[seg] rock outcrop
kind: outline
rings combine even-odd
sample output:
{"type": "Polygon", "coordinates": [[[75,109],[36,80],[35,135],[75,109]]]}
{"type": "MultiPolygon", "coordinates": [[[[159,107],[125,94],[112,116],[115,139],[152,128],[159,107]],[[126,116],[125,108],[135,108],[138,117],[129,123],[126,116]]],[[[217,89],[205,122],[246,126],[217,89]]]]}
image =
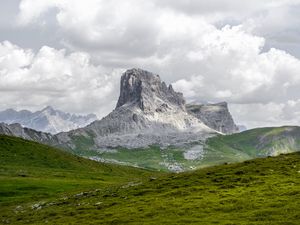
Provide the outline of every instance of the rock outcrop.
{"type": "Polygon", "coordinates": [[[188,111],[199,119],[205,124],[209,127],[222,133],[226,134],[230,134],[234,133],[239,132],[239,130],[232,117],[229,111],[228,106],[226,102],[222,102],[220,103],[214,104],[192,105],[187,105],[186,107],[188,111]]]}
{"type": "Polygon", "coordinates": [[[110,114],[99,121],[96,121],[84,128],[75,130],[67,133],[62,133],[57,135],[58,139],[63,143],[71,147],[74,139],[78,139],[78,137],[84,137],[94,142],[94,148],[109,147],[115,147],[120,146],[130,148],[145,147],[151,145],[159,145],[163,146],[170,145],[180,145],[188,142],[192,142],[202,140],[217,133],[214,130],[208,127],[197,118],[186,111],[185,106],[185,101],[182,94],[174,91],[171,85],[167,86],[164,82],[161,81],[159,76],[140,69],[132,69],[127,71],[122,75],[120,89],[120,96],[115,109],[110,114]]]}
{"type": "Polygon", "coordinates": [[[182,93],[176,92],[173,90],[172,85],[167,86],[164,82],[161,82],[159,75],[155,75],[147,71],[139,69],[132,69],[125,72],[121,78],[120,95],[116,108],[119,108],[125,105],[133,105],[138,106],[141,110],[145,112],[149,112],[157,110],[159,111],[161,106],[164,107],[168,107],[165,105],[175,105],[180,108],[184,109],[185,105],[185,101],[182,93]]]}
{"type": "Polygon", "coordinates": [[[0,134],[5,135],[19,137],[28,140],[30,140],[46,144],[53,145],[58,145],[58,144],[55,137],[49,133],[40,132],[29,128],[24,128],[19,124],[18,123],[10,124],[0,123],[0,134]]]}

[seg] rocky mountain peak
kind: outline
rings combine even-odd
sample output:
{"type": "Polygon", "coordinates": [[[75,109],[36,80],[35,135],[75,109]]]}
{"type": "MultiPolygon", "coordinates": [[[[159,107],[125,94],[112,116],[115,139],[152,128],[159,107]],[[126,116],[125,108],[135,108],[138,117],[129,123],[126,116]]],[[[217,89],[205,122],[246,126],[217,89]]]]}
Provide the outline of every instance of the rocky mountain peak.
{"type": "Polygon", "coordinates": [[[125,72],[121,77],[120,90],[120,95],[117,104],[116,108],[130,105],[130,106],[134,105],[138,106],[141,110],[145,112],[150,111],[160,110],[161,107],[179,107],[184,108],[185,102],[182,93],[175,92],[170,84],[169,88],[164,82],[162,82],[159,76],[150,72],[140,69],[130,69],[125,72]]]}
{"type": "Polygon", "coordinates": [[[197,118],[186,111],[183,94],[176,92],[171,85],[167,86],[166,83],[162,82],[159,76],[150,72],[139,69],[130,69],[121,75],[120,90],[120,95],[115,109],[105,117],[98,121],[92,123],[86,127],[65,133],[59,134],[55,137],[69,146],[73,146],[72,140],[78,136],[83,136],[90,137],[95,144],[95,148],[110,147],[115,147],[120,146],[130,148],[135,148],[146,147],[152,145],[168,146],[169,145],[182,145],[191,142],[200,141],[218,133],[204,124],[197,118]]]}
{"type": "MultiPolygon", "coordinates": [[[[44,129],[50,125],[52,130],[55,129],[52,133],[56,133],[59,129],[76,125],[78,129],[71,130],[67,132],[62,132],[52,136],[41,137],[44,140],[48,141],[49,137],[54,144],[66,148],[77,149],[77,138],[83,138],[89,144],[88,149],[97,149],[121,147],[132,148],[144,148],[152,145],[167,146],[180,146],[204,140],[219,133],[234,133],[237,129],[230,114],[226,103],[199,105],[185,105],[185,101],[182,94],[175,91],[171,85],[167,86],[165,82],[162,82],[159,76],[150,72],[139,69],[129,69],[121,76],[120,89],[120,95],[115,109],[105,117],[100,120],[97,120],[84,127],[79,125],[86,121],[85,117],[76,116],[56,110],[54,115],[48,113],[46,115],[40,111],[34,113],[25,120],[19,122],[26,127],[33,127],[38,130],[44,129]]],[[[40,138],[41,135],[28,129],[24,134],[13,126],[4,126],[2,133],[18,133],[19,136],[30,138],[40,138]]],[[[19,121],[14,118],[9,118],[9,123],[19,121]]],[[[48,106],[47,110],[52,111],[48,106]]],[[[3,122],[8,121],[7,117],[3,122]]]]}

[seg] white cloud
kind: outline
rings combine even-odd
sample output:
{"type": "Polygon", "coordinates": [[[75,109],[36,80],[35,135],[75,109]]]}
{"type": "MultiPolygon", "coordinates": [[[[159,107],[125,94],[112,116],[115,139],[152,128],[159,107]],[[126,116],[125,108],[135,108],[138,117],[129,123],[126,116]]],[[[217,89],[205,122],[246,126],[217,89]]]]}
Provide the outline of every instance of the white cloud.
{"type": "Polygon", "coordinates": [[[13,71],[17,68],[28,66],[31,62],[33,57],[33,54],[31,50],[26,50],[19,48],[15,48],[17,47],[7,41],[6,41],[0,44],[0,63],[1,73],[5,72],[9,72],[13,71]]]}
{"type": "Polygon", "coordinates": [[[117,85],[119,81],[120,71],[108,71],[100,66],[95,66],[90,63],[90,59],[88,53],[76,52],[68,55],[64,49],[58,50],[45,46],[40,49],[38,53],[34,54],[31,50],[25,50],[6,41],[0,44],[0,89],[1,97],[0,104],[2,108],[7,107],[13,107],[18,108],[23,107],[31,109],[39,109],[43,106],[50,105],[57,107],[64,110],[81,113],[92,112],[98,113],[98,115],[103,116],[110,111],[116,101],[118,90],[117,85]]]}
{"type": "Polygon", "coordinates": [[[232,104],[228,106],[230,106],[230,110],[234,118],[238,117],[239,119],[239,123],[242,124],[246,124],[247,128],[261,127],[272,126],[288,125],[287,121],[283,120],[282,117],[283,110],[285,106],[283,103],[277,103],[269,102],[271,103],[264,104],[260,103],[244,104],[232,104]]]}
{"type": "MultiPolygon", "coordinates": [[[[45,29],[50,19],[47,13],[51,10],[55,11],[51,15],[57,24],[54,34],[60,34],[60,40],[67,50],[78,53],[66,54],[65,50],[57,50],[47,47],[42,48],[35,55],[32,50],[27,50],[14,46],[7,42],[2,44],[0,51],[5,58],[0,63],[0,70],[4,89],[14,90],[15,94],[6,94],[7,98],[17,96],[29,106],[36,104],[56,104],[72,111],[98,111],[105,105],[105,112],[112,108],[112,99],[116,100],[118,93],[118,75],[109,76],[109,68],[118,68],[141,67],[160,74],[165,81],[174,83],[175,88],[182,91],[190,101],[229,101],[232,105],[232,110],[237,121],[244,123],[250,127],[264,125],[295,123],[300,124],[300,120],[294,118],[299,111],[300,63],[298,59],[285,51],[274,48],[269,48],[271,44],[289,45],[291,41],[297,45],[300,34],[298,27],[300,7],[300,0],[272,0],[260,1],[212,0],[208,2],[193,0],[188,1],[182,0],[175,1],[165,0],[113,0],[109,1],[99,0],[42,0],[21,0],[18,21],[22,28],[40,25],[45,29]],[[38,94],[25,101],[27,94],[21,94],[28,89],[33,89],[38,94]]],[[[11,101],[16,105],[21,104],[15,99],[11,101]]],[[[8,104],[6,100],[2,100],[2,105],[8,104]]]]}
{"type": "Polygon", "coordinates": [[[242,104],[231,104],[230,109],[234,117],[238,117],[241,124],[247,124],[248,128],[261,127],[271,126],[294,125],[300,125],[300,100],[295,101],[291,100],[290,101],[281,103],[276,103],[272,102],[265,104],[258,103],[241,105],[242,104]],[[294,101],[293,105],[290,105],[291,101],[294,101]]]}
{"type": "Polygon", "coordinates": [[[27,1],[21,1],[19,7],[20,13],[18,16],[17,20],[20,25],[27,25],[30,23],[37,22],[41,22],[38,20],[41,15],[46,12],[51,8],[59,6],[59,0],[54,0],[46,1],[48,0],[42,1],[31,0],[27,1]]]}
{"type": "Polygon", "coordinates": [[[300,124],[300,119],[297,115],[299,114],[300,108],[295,107],[291,107],[292,103],[298,102],[300,98],[300,93],[297,91],[300,86],[300,60],[282,51],[273,48],[266,52],[262,51],[264,44],[264,39],[255,36],[250,33],[244,31],[242,26],[235,27],[226,27],[201,37],[206,41],[199,41],[198,50],[201,57],[197,57],[197,52],[194,52],[192,63],[186,64],[191,66],[195,63],[199,67],[194,67],[194,73],[198,73],[198,75],[186,76],[178,81],[174,82],[174,88],[188,94],[189,99],[193,101],[207,100],[213,102],[225,100],[232,104],[231,111],[240,123],[245,123],[248,127],[280,125],[281,124],[300,124]],[[294,113],[291,114],[292,109],[294,113]]]}

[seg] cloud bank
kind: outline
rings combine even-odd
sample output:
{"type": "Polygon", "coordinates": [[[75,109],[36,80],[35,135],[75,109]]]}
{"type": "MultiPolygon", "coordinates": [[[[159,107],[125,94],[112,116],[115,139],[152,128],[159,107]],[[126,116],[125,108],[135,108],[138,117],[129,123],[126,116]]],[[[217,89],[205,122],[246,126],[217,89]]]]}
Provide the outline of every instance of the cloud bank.
{"type": "Polygon", "coordinates": [[[80,52],[75,52],[68,55],[64,49],[58,50],[45,46],[36,53],[29,49],[23,49],[7,41],[0,44],[0,91],[1,95],[0,104],[3,108],[7,108],[11,107],[19,109],[25,108],[32,109],[39,109],[43,106],[50,105],[57,107],[64,110],[80,113],[92,112],[94,111],[101,115],[108,113],[108,109],[112,107],[115,102],[115,98],[118,94],[118,89],[115,84],[118,83],[119,71],[107,71],[100,66],[95,66],[90,63],[90,59],[88,54],[80,52]]]}
{"type": "Polygon", "coordinates": [[[297,27],[299,20],[300,0],[235,1],[231,0],[213,0],[208,3],[194,0],[187,1],[183,0],[174,1],[166,0],[157,1],[135,0],[114,0],[110,1],[96,0],[81,1],[77,0],[21,0],[15,19],[15,29],[27,32],[34,30],[53,34],[53,38],[42,36],[44,41],[55,46],[49,47],[41,45],[38,49],[33,43],[31,48],[22,47],[3,40],[0,46],[0,93],[5,97],[0,100],[1,108],[14,107],[35,108],[41,105],[53,105],[64,110],[83,113],[88,112],[95,112],[101,117],[112,109],[119,93],[119,78],[122,71],[132,67],[140,67],[160,74],[163,80],[173,84],[176,89],[183,92],[188,101],[197,102],[209,102],[228,101],[235,120],[250,127],[289,124],[300,124],[298,117],[300,110],[300,64],[297,53],[300,57],[300,31],[297,27]]]}

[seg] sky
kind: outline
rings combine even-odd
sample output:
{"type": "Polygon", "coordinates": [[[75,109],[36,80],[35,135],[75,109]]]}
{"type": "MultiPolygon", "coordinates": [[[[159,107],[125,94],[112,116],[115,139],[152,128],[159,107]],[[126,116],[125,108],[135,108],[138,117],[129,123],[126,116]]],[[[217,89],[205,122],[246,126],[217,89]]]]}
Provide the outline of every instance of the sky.
{"type": "Polygon", "coordinates": [[[228,102],[231,112],[236,123],[245,125],[249,128],[268,126],[293,125],[300,125],[300,0],[212,0],[208,1],[194,0],[64,0],[0,0],[0,111],[8,108],[37,110],[49,105],[67,112],[83,114],[96,113],[100,118],[108,114],[115,106],[119,93],[120,76],[128,68],[141,68],[160,75],[161,79],[172,84],[175,90],[183,92],[187,102],[202,103],[228,102]]]}

